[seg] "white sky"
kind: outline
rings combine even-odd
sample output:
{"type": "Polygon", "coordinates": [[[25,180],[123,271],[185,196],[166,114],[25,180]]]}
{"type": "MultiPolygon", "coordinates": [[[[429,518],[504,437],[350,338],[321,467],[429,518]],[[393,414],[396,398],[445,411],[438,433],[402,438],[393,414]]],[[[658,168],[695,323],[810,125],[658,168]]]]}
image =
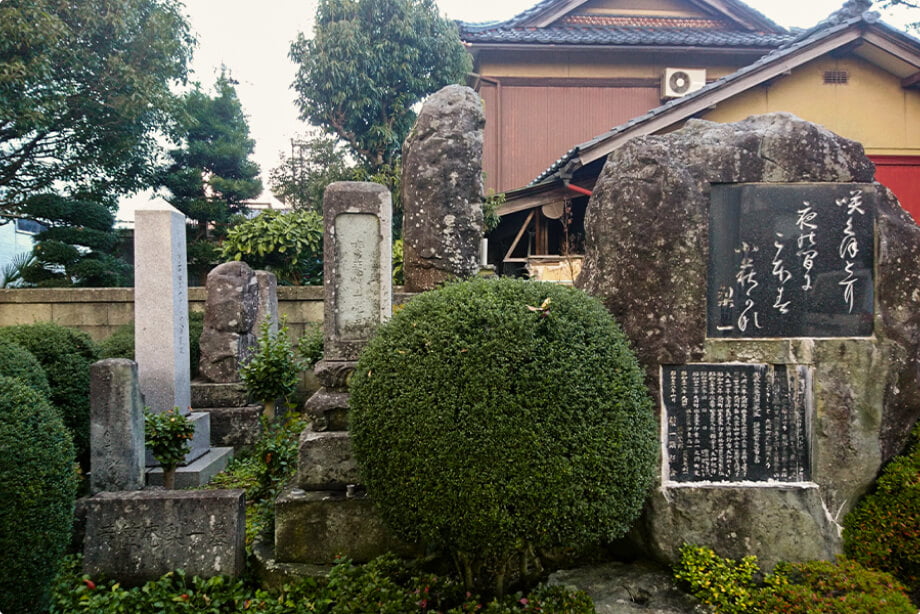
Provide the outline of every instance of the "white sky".
{"type": "MultiPolygon", "coordinates": [[[[278,164],[280,152],[290,151],[290,138],[311,128],[298,119],[294,92],[289,88],[296,69],[287,56],[291,41],[296,38],[298,32],[311,33],[316,0],[265,0],[257,3],[252,0],[185,0],[187,15],[200,43],[194,57],[192,79],[207,87],[213,84],[222,64],[227,66],[238,83],[237,91],[249,120],[251,133],[256,142],[254,158],[261,166],[266,189],[260,200],[273,200],[267,188],[268,171],[278,164]]],[[[785,27],[810,27],[841,6],[844,0],[746,0],[746,3],[785,27]]],[[[471,22],[504,20],[536,4],[538,0],[436,0],[446,17],[471,22]]],[[[127,219],[133,218],[131,202],[126,204],[120,217],[127,219]]],[[[899,16],[885,16],[894,25],[905,21],[903,13],[899,16]]],[[[141,195],[131,201],[150,199],[150,195],[141,195]]]]}

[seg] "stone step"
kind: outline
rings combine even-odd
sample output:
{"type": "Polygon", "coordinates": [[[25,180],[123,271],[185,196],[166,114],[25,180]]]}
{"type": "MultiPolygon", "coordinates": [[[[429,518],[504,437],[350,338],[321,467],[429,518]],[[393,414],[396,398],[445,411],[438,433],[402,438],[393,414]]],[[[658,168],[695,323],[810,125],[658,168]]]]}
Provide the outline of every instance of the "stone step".
{"type": "Polygon", "coordinates": [[[208,407],[196,408],[196,410],[210,415],[211,444],[217,446],[230,446],[238,448],[254,444],[262,432],[260,417],[263,409],[262,405],[254,405],[223,407],[208,407]]]}
{"type": "MultiPolygon", "coordinates": [[[[207,454],[211,447],[211,436],[210,415],[203,412],[190,412],[189,418],[195,426],[195,433],[191,443],[190,451],[186,456],[183,466],[194,462],[198,459],[207,454]]],[[[149,448],[145,451],[146,455],[145,462],[146,467],[155,467],[159,465],[149,448]]]]}
{"type": "Polygon", "coordinates": [[[221,407],[243,407],[249,405],[248,395],[244,383],[225,383],[191,382],[191,404],[194,409],[221,407]]]}
{"type": "MultiPolygon", "coordinates": [[[[195,488],[206,484],[218,473],[225,469],[233,457],[233,447],[213,447],[207,453],[188,465],[177,468],[175,484],[176,489],[195,488]]],[[[148,486],[163,486],[163,472],[161,467],[155,467],[147,469],[146,476],[146,482],[148,486]]]]}
{"type": "Polygon", "coordinates": [[[286,564],[295,563],[317,565],[332,565],[338,556],[346,556],[356,562],[366,562],[387,552],[411,554],[411,549],[397,540],[384,525],[370,499],[365,495],[351,497],[340,491],[316,491],[310,492],[297,488],[286,490],[275,502],[275,562],[286,564]]]}

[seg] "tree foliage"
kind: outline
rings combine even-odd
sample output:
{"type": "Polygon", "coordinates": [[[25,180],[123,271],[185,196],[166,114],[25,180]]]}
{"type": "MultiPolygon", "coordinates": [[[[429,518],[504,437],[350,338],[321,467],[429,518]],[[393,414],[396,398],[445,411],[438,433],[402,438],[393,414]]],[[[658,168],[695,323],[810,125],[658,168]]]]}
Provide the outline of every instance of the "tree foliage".
{"type": "Polygon", "coordinates": [[[21,273],[24,282],[41,287],[58,286],[113,287],[127,285],[131,280],[131,267],[115,253],[120,240],[114,228],[115,217],[112,212],[117,206],[113,198],[86,193],[78,193],[70,197],[49,193],[28,196],[22,205],[16,208],[16,213],[42,223],[47,229],[37,235],[31,261],[24,266],[21,273]]]}
{"type": "Polygon", "coordinates": [[[279,166],[271,170],[269,178],[270,188],[275,197],[285,204],[298,209],[312,209],[321,213],[325,187],[334,182],[353,179],[354,169],[347,162],[345,153],[336,139],[320,136],[318,137],[292,141],[292,151],[290,156],[282,156],[279,166]]]}
{"type": "Polygon", "coordinates": [[[0,4],[0,138],[0,211],[30,195],[68,182],[91,187],[105,186],[110,191],[128,191],[148,184],[158,146],[153,134],[170,126],[175,102],[170,86],[184,81],[194,41],[177,0],[3,0],[0,4]]]}
{"type": "Polygon", "coordinates": [[[182,146],[169,152],[172,163],[161,175],[160,182],[171,193],[167,200],[187,217],[193,228],[193,235],[189,245],[189,264],[193,271],[199,266],[209,268],[217,261],[217,246],[210,240],[222,236],[234,215],[245,211],[245,201],[257,197],[262,191],[259,166],[249,159],[255,145],[249,134],[249,127],[232,80],[223,71],[215,83],[214,97],[197,87],[183,97],[182,146]]]}
{"type": "Polygon", "coordinates": [[[355,157],[372,170],[394,163],[398,158],[402,144],[415,120],[412,107],[425,96],[448,84],[459,82],[470,68],[470,61],[453,24],[440,16],[434,0],[319,0],[313,38],[300,34],[291,47],[290,58],[300,66],[294,83],[302,118],[324,129],[346,143],[355,157]]]}
{"type": "Polygon", "coordinates": [[[221,249],[223,260],[242,260],[255,269],[265,269],[274,273],[282,283],[297,285],[315,285],[321,282],[322,258],[323,218],[313,209],[297,209],[290,212],[271,210],[265,211],[252,219],[234,226],[228,232],[221,249]]]}

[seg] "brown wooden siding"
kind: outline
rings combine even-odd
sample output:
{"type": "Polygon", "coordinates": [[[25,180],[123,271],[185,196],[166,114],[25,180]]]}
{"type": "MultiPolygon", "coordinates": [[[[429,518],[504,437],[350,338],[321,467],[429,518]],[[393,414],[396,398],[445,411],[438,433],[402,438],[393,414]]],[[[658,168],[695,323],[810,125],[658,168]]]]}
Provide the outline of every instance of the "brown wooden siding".
{"type": "Polygon", "coordinates": [[[531,181],[574,145],[588,140],[660,104],[658,87],[576,87],[546,86],[542,87],[504,86],[498,81],[483,80],[480,91],[485,103],[486,125],[483,163],[486,174],[486,187],[497,192],[522,187],[531,181]]]}

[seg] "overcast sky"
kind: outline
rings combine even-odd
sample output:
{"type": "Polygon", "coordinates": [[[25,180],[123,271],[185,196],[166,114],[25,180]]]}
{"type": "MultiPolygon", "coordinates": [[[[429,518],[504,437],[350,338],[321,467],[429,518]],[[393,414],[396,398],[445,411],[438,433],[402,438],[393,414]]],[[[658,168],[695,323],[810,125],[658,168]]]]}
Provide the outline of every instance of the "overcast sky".
{"type": "MultiPolygon", "coordinates": [[[[287,57],[290,43],[299,32],[312,33],[316,0],[264,0],[258,3],[248,0],[185,0],[188,17],[199,42],[193,65],[193,79],[207,86],[213,84],[221,65],[226,65],[238,82],[237,91],[249,120],[251,133],[256,142],[255,160],[261,165],[266,186],[268,170],[278,164],[279,153],[290,150],[290,138],[309,129],[298,117],[290,84],[296,69],[287,57]]],[[[748,4],[785,27],[810,27],[841,6],[844,0],[746,0],[748,4]]],[[[538,0],[436,0],[448,18],[471,22],[504,20],[536,4],[538,0]]],[[[260,200],[271,200],[267,187],[260,200]]]]}

